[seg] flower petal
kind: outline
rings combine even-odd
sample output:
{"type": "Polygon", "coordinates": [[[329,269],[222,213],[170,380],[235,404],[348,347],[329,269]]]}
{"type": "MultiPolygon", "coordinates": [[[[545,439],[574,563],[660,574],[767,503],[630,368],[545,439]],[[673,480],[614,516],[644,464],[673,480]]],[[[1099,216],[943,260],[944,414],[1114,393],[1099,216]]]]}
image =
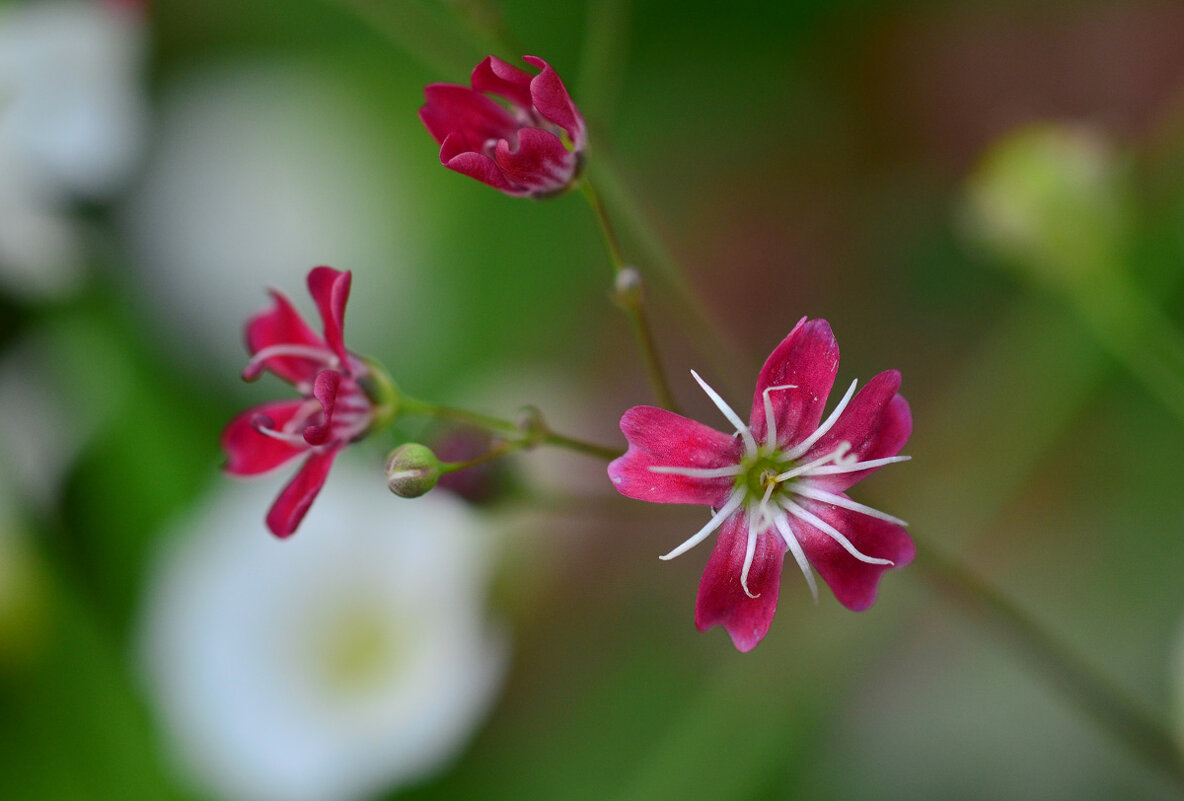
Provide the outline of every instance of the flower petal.
{"type": "Polygon", "coordinates": [[[281,492],[267,514],[266,521],[269,530],[277,537],[286,538],[294,532],[312,504],[325,481],[339,448],[333,448],[328,450],[310,455],[298,472],[281,492]]]}
{"type": "Polygon", "coordinates": [[[856,512],[817,501],[802,499],[801,505],[846,536],[857,550],[866,556],[892,560],[893,566],[869,564],[854,557],[830,536],[798,518],[791,518],[791,524],[811,564],[828,585],[839,602],[852,610],[861,611],[871,606],[876,597],[877,585],[884,570],[901,567],[911,562],[915,554],[915,547],[906,530],[901,526],[856,512]]]}
{"type": "Polygon", "coordinates": [[[233,475],[250,476],[267,472],[283,464],[303,452],[306,449],[266,435],[257,430],[255,422],[261,416],[271,419],[274,428],[283,428],[298,412],[305,402],[301,398],[264,404],[248,409],[238,415],[227,425],[222,434],[219,444],[228,457],[224,469],[233,475]]]}
{"type": "MultiPolygon", "coordinates": [[[[858,392],[830,430],[802,457],[803,463],[818,458],[833,450],[841,442],[848,442],[851,447],[850,455],[862,461],[894,456],[904,447],[912,431],[911,413],[907,401],[897,392],[901,382],[900,373],[894,369],[878,374],[858,392]]],[[[879,468],[872,468],[856,472],[814,476],[813,480],[826,490],[840,492],[852,486],[879,468]]]]}
{"type": "Polygon", "coordinates": [[[303,432],[303,437],[308,444],[314,446],[324,445],[328,440],[331,431],[333,414],[336,404],[338,388],[341,381],[341,374],[332,370],[322,370],[316,377],[313,388],[313,395],[322,407],[322,422],[318,425],[308,425],[303,432]]]}
{"type": "Polygon", "coordinates": [[[564,146],[560,139],[552,133],[535,128],[523,128],[517,132],[518,147],[513,149],[507,140],[503,139],[497,143],[495,154],[497,166],[509,181],[520,186],[532,195],[543,195],[564,189],[572,180],[576,171],[577,157],[564,146]]]}
{"type": "Polygon", "coordinates": [[[703,575],[696,603],[696,626],[701,632],[719,624],[724,626],[739,651],[748,652],[765,636],[775,613],[786,544],[779,534],[769,528],[758,536],[753,560],[748,577],[748,586],[755,598],[746,594],[741,584],[741,576],[747,547],[748,529],[746,516],[741,513],[732,516],[724,525],[703,575]]]}
{"type": "Polygon", "coordinates": [[[419,110],[419,116],[431,135],[441,144],[453,133],[463,132],[472,149],[480,149],[485,141],[504,138],[511,135],[519,127],[519,123],[504,107],[477,91],[457,84],[438,83],[425,86],[426,104],[419,110]]]}
{"type": "Polygon", "coordinates": [[[531,80],[530,91],[534,108],[545,118],[564,129],[572,140],[576,151],[583,151],[587,140],[585,122],[557,73],[545,60],[534,56],[524,56],[523,60],[542,71],[531,80]]]}
{"type": "Polygon", "coordinates": [[[529,191],[510,182],[505,176],[492,158],[483,154],[464,149],[461,134],[455,134],[448,137],[441,147],[441,160],[448,168],[473,178],[511,195],[518,196],[529,195],[529,191]]]}
{"type": "Polygon", "coordinates": [[[759,442],[763,442],[766,432],[763,392],[766,388],[789,385],[795,388],[770,392],[770,397],[776,418],[776,431],[779,445],[786,447],[803,440],[817,428],[836,376],[839,362],[839,348],[827,321],[822,319],[812,320],[803,317],[789,334],[770,355],[761,370],[756,387],[750,419],[752,433],[759,442]]]}
{"type": "Polygon", "coordinates": [[[349,364],[348,355],[344,346],[343,329],[345,307],[348,300],[352,277],[351,271],[342,272],[326,266],[319,266],[310,271],[307,280],[309,290],[318,308],[323,324],[325,340],[344,366],[349,364]]]}
{"type": "Polygon", "coordinates": [[[742,445],[736,439],[695,421],[657,407],[639,406],[630,409],[621,417],[620,426],[629,444],[628,451],[609,465],[608,474],[616,489],[622,494],[635,499],[663,503],[680,503],[718,506],[724,503],[734,483],[733,477],[699,478],[651,471],[649,467],[667,467],[704,469],[725,467],[739,464],[742,445]]]}
{"type": "MultiPolygon", "coordinates": [[[[273,306],[268,310],[257,314],[249,319],[244,330],[248,351],[253,355],[268,347],[287,345],[297,345],[315,348],[325,348],[325,341],[308,327],[299,313],[282,293],[272,290],[273,306]]],[[[297,384],[310,380],[322,364],[316,360],[294,356],[274,356],[266,359],[253,371],[256,375],[264,369],[268,369],[290,383],[297,384]]]]}
{"type": "Polygon", "coordinates": [[[475,67],[471,75],[471,83],[472,89],[479,92],[495,94],[503,97],[525,110],[532,108],[531,83],[532,75],[492,55],[487,57],[475,67]]]}

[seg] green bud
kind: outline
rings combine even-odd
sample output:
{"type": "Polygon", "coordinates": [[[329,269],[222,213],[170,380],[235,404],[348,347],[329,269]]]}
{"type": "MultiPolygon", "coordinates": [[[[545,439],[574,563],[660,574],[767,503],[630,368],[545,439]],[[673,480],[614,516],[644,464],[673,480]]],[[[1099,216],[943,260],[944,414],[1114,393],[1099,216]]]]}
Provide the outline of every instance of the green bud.
{"type": "Polygon", "coordinates": [[[613,300],[618,306],[628,309],[637,309],[642,305],[644,298],[644,282],[638,270],[627,265],[617,273],[613,291],[613,300]]]}
{"type": "Polygon", "coordinates": [[[401,497],[410,498],[418,497],[430,491],[437,483],[442,472],[441,463],[431,449],[419,443],[409,443],[398,447],[390,453],[386,461],[385,469],[388,487],[393,493],[401,497]]]}
{"type": "Polygon", "coordinates": [[[965,220],[973,236],[1030,276],[1058,287],[1078,285],[1114,268],[1125,236],[1130,213],[1121,161],[1108,141],[1096,129],[1041,123],[1009,133],[993,145],[971,177],[967,189],[965,220]]]}

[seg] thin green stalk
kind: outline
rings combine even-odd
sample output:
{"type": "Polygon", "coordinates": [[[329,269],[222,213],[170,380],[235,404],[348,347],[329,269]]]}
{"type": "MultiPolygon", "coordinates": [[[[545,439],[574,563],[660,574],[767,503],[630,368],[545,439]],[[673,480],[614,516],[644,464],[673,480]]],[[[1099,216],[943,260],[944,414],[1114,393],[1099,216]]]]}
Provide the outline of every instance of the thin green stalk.
{"type": "Polygon", "coordinates": [[[639,277],[625,273],[630,269],[626,263],[620,243],[613,228],[604,205],[590,180],[584,179],[581,183],[582,193],[587,200],[597,222],[613,268],[615,281],[614,300],[627,316],[641,355],[649,381],[660,406],[673,411],[678,408],[661,362],[644,309],[643,291],[641,285],[626,286],[622,279],[640,281],[639,277]]]}
{"type": "Polygon", "coordinates": [[[538,416],[525,425],[467,410],[423,401],[404,395],[400,397],[399,413],[466,425],[521,443],[526,447],[541,444],[562,448],[590,456],[607,460],[615,459],[623,453],[620,449],[593,443],[553,431],[538,416]]]}
{"type": "Polygon", "coordinates": [[[997,630],[1039,672],[1043,674],[1051,686],[1062,693],[1098,725],[1149,765],[1161,771],[1173,780],[1179,790],[1184,791],[1184,759],[1171,733],[1106,680],[1098,675],[1041,625],[1017,605],[965,567],[919,543],[915,565],[936,590],[960,604],[966,613],[997,630]]]}

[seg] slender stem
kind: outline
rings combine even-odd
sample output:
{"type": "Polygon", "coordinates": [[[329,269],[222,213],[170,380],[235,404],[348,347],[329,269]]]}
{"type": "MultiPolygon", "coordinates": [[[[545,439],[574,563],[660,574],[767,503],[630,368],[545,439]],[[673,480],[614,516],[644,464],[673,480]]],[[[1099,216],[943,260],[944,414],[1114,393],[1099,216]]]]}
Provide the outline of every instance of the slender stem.
{"type": "Polygon", "coordinates": [[[643,293],[641,286],[626,287],[621,279],[628,279],[639,283],[639,275],[627,273],[630,269],[626,263],[619,240],[616,235],[603,203],[590,180],[585,178],[581,184],[582,192],[588,202],[597,221],[614,271],[615,283],[614,299],[628,319],[643,360],[648,379],[660,406],[673,411],[678,409],[661,362],[644,309],[643,293]]]}
{"type": "Polygon", "coordinates": [[[993,627],[1046,678],[1051,686],[1062,692],[1096,723],[1150,765],[1162,771],[1174,781],[1178,789],[1184,791],[1184,760],[1170,732],[1105,679],[1098,675],[1041,625],[1014,603],[966,568],[927,547],[919,547],[915,564],[934,587],[960,604],[968,614],[993,627]]]}
{"type": "Polygon", "coordinates": [[[553,431],[537,417],[529,425],[523,426],[510,421],[463,409],[427,402],[404,395],[400,397],[399,413],[462,424],[492,433],[528,447],[538,444],[543,444],[570,450],[606,460],[615,459],[623,453],[620,449],[593,443],[553,431]]]}

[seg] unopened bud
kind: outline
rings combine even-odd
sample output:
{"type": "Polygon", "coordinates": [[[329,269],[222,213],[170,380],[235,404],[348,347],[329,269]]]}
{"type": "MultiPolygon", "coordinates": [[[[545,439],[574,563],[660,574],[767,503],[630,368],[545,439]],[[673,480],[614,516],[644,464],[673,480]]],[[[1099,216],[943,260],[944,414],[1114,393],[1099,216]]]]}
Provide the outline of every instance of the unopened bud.
{"type": "Polygon", "coordinates": [[[441,475],[441,463],[431,449],[419,443],[409,443],[398,447],[389,454],[385,466],[388,488],[396,495],[407,498],[419,497],[435,487],[441,475]]]}
{"type": "Polygon", "coordinates": [[[1121,247],[1129,214],[1122,160],[1102,134],[1091,128],[1041,124],[1011,132],[993,145],[969,181],[965,218],[974,237],[1036,278],[1059,286],[1074,284],[1113,267],[1117,249],[1121,247]]]}
{"type": "Polygon", "coordinates": [[[639,271],[633,267],[627,266],[618,271],[614,284],[613,295],[614,302],[623,308],[632,309],[640,308],[644,299],[644,282],[639,271]]]}
{"type": "Polygon", "coordinates": [[[527,405],[520,408],[516,413],[514,422],[517,428],[524,432],[532,447],[542,440],[546,432],[546,425],[541,412],[536,406],[527,405]]]}

